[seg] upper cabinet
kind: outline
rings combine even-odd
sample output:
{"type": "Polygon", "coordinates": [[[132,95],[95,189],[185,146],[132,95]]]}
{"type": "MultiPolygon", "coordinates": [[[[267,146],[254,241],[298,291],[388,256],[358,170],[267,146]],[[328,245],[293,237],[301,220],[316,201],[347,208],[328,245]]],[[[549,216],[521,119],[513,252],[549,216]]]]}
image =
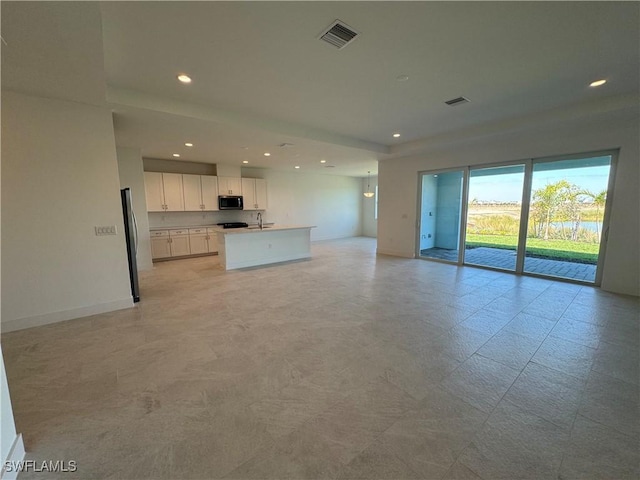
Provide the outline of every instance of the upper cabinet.
{"type": "Polygon", "coordinates": [[[150,172],[144,172],[146,200],[147,202],[147,210],[151,212],[176,211],[185,211],[182,177],[181,174],[150,172]]]}
{"type": "Polygon", "coordinates": [[[183,174],[184,202],[184,211],[213,211],[218,210],[218,184],[216,176],[193,175],[183,174]]]}
{"type": "Polygon", "coordinates": [[[211,211],[218,210],[218,197],[219,193],[218,188],[218,178],[215,176],[201,176],[202,199],[204,210],[209,210],[211,211]]]}
{"type": "Polygon", "coordinates": [[[242,178],[242,188],[244,204],[244,210],[266,210],[267,206],[267,197],[266,180],[262,179],[242,178]]]}
{"type": "Polygon", "coordinates": [[[218,179],[218,187],[219,195],[243,195],[242,188],[242,179],[238,177],[224,177],[220,176],[218,179]]]}
{"type": "Polygon", "coordinates": [[[153,172],[144,172],[147,209],[150,212],[188,211],[218,211],[218,195],[243,195],[244,210],[267,210],[267,193],[266,180],[262,179],[231,177],[219,177],[206,175],[181,174],[153,172]]]}

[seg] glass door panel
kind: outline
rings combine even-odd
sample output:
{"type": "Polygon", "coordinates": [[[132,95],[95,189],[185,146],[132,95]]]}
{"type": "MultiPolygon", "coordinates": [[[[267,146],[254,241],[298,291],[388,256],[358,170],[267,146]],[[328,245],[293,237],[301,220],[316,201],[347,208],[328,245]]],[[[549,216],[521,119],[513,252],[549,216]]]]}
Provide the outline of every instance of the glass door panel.
{"type": "Polygon", "coordinates": [[[533,167],[529,217],[525,252],[524,271],[547,276],[565,278],[591,283],[595,282],[611,163],[611,155],[578,159],[538,162],[534,163],[533,167]]]}
{"type": "Polygon", "coordinates": [[[470,170],[465,249],[465,263],[469,264],[514,271],[516,266],[524,181],[525,165],[512,165],[508,166],[477,169],[470,170]]]}
{"type": "Polygon", "coordinates": [[[420,225],[419,252],[421,257],[448,261],[453,262],[458,262],[459,256],[459,250],[462,201],[463,191],[463,170],[445,172],[422,174],[421,218],[420,225]]]}

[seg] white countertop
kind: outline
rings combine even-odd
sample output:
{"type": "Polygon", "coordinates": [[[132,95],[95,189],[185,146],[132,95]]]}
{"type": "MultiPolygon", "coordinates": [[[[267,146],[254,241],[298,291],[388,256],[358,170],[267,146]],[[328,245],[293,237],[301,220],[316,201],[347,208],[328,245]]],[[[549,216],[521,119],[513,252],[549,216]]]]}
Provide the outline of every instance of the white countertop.
{"type": "Polygon", "coordinates": [[[218,232],[224,235],[230,235],[245,234],[266,233],[276,231],[290,230],[305,229],[309,229],[314,228],[317,226],[303,225],[275,225],[269,226],[261,230],[258,228],[245,228],[223,229],[218,232]]]}
{"type": "Polygon", "coordinates": [[[201,225],[179,226],[172,226],[154,227],[150,227],[149,230],[150,231],[175,230],[176,229],[188,229],[207,228],[211,228],[222,229],[222,226],[218,226],[217,224],[210,224],[208,225],[201,225]]]}

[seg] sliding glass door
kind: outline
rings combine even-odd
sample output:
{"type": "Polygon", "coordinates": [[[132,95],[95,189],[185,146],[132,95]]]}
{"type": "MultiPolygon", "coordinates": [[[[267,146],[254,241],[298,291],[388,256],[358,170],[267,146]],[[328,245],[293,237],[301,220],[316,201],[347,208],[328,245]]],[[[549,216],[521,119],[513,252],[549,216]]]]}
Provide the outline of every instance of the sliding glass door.
{"type": "Polygon", "coordinates": [[[513,165],[469,170],[469,188],[465,245],[465,263],[469,264],[514,271],[516,266],[522,204],[523,188],[525,165],[513,165]]]}
{"type": "Polygon", "coordinates": [[[464,170],[423,174],[421,182],[421,216],[419,236],[419,253],[421,257],[453,262],[458,262],[459,254],[461,215],[463,192],[463,184],[464,170]]]}
{"type": "Polygon", "coordinates": [[[536,159],[496,166],[421,173],[420,218],[418,236],[419,257],[547,277],[560,278],[586,283],[599,283],[599,266],[602,262],[602,242],[608,231],[607,198],[611,196],[612,181],[610,173],[615,159],[615,152],[602,152],[589,155],[536,159]]]}
{"type": "Polygon", "coordinates": [[[596,274],[604,225],[606,202],[612,156],[608,155],[594,157],[534,162],[532,172],[529,216],[524,263],[524,272],[548,276],[565,278],[593,283],[596,279],[596,274]]]}

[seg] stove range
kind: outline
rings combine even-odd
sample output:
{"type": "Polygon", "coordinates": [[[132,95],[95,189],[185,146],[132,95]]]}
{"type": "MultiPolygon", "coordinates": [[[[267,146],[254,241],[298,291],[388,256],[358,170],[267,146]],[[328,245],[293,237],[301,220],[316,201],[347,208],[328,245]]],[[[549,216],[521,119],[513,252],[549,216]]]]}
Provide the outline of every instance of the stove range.
{"type": "Polygon", "coordinates": [[[236,228],[244,228],[248,227],[248,224],[244,222],[225,222],[221,223],[216,224],[220,226],[221,226],[225,229],[236,228]]]}

